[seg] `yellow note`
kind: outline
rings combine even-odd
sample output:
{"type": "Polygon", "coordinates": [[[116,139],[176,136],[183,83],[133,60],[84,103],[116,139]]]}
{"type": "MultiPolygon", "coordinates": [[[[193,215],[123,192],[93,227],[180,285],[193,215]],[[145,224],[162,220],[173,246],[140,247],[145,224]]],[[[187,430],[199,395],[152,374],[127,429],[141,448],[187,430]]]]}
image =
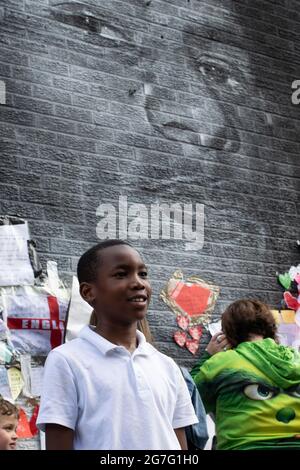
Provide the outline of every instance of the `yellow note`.
{"type": "Polygon", "coordinates": [[[21,392],[24,384],[20,370],[14,367],[8,369],[7,374],[8,372],[8,379],[11,392],[11,393],[13,400],[16,400],[19,395],[21,392]]]}
{"type": "Polygon", "coordinates": [[[282,323],[286,324],[290,324],[295,323],[295,311],[293,310],[284,309],[282,310],[271,310],[272,313],[275,319],[275,322],[278,324],[282,323]]]}

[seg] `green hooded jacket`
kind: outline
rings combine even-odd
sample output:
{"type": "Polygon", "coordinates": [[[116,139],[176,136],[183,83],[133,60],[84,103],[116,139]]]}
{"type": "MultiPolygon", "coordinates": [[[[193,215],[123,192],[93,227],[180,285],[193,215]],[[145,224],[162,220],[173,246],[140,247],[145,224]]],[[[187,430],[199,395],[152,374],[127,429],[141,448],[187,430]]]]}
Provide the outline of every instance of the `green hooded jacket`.
{"type": "Polygon", "coordinates": [[[269,338],[258,341],[240,343],[235,349],[221,352],[209,357],[205,362],[201,361],[195,366],[191,372],[204,404],[207,412],[211,412],[215,415],[217,435],[217,449],[223,450],[278,449],[300,449],[300,354],[293,349],[278,344],[273,340],[269,338]]]}

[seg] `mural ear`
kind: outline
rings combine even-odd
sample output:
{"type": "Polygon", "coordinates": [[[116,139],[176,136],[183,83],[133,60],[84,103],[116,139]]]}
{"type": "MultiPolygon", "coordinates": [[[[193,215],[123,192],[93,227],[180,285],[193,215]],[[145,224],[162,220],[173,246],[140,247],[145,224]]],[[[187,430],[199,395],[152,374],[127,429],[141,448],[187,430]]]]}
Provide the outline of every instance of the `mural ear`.
{"type": "Polygon", "coordinates": [[[96,300],[96,295],[95,286],[92,284],[85,282],[84,282],[80,284],[80,292],[81,296],[89,305],[94,306],[95,298],[96,300]]]}

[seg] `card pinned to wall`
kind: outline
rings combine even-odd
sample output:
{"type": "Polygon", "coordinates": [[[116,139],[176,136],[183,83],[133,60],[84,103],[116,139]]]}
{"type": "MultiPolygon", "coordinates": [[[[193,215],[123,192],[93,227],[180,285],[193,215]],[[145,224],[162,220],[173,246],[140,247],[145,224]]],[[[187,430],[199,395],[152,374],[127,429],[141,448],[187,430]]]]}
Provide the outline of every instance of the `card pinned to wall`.
{"type": "Polygon", "coordinates": [[[29,256],[28,246],[28,242],[30,238],[27,222],[19,224],[1,225],[0,228],[0,257],[1,261],[0,282],[0,286],[27,285],[34,285],[34,274],[29,256]]]}
{"type": "Polygon", "coordinates": [[[182,315],[188,318],[191,326],[195,325],[208,323],[211,314],[214,308],[219,292],[219,287],[209,283],[196,276],[191,276],[184,281],[182,271],[176,270],[165,287],[161,292],[160,297],[171,309],[177,316],[182,315]]]}
{"type": "Polygon", "coordinates": [[[24,396],[29,397],[31,397],[31,385],[30,381],[31,363],[31,356],[28,354],[23,354],[21,355],[20,356],[20,361],[22,377],[24,382],[23,388],[22,392],[24,396]]]}
{"type": "Polygon", "coordinates": [[[35,367],[34,368],[32,364],[30,374],[31,388],[31,392],[32,396],[36,397],[40,397],[41,395],[42,385],[44,370],[45,369],[41,366],[37,366],[35,367]]]}
{"type": "Polygon", "coordinates": [[[0,396],[9,401],[11,401],[13,400],[9,383],[8,375],[6,367],[2,366],[0,366],[0,396]]]}

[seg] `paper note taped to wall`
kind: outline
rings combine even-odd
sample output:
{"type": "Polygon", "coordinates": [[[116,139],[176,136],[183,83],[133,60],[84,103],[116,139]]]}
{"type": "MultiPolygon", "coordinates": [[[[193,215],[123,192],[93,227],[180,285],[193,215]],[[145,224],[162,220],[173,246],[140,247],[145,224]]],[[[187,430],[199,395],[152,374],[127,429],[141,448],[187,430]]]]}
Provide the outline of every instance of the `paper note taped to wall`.
{"type": "Polygon", "coordinates": [[[20,286],[0,289],[0,302],[3,308],[4,318],[10,331],[11,340],[17,352],[21,354],[42,355],[46,355],[54,348],[62,344],[64,340],[66,318],[69,299],[66,292],[62,289],[56,296],[50,294],[48,289],[43,286],[20,286]]]}
{"type": "Polygon", "coordinates": [[[296,350],[300,350],[300,329],[299,325],[295,321],[296,313],[292,310],[272,310],[272,313],[275,319],[277,326],[277,335],[279,342],[285,346],[289,346],[295,348],[296,350]]]}
{"type": "Polygon", "coordinates": [[[0,280],[0,286],[29,285],[34,285],[34,273],[30,262],[28,250],[29,231],[27,223],[21,223],[23,224],[9,225],[0,225],[0,257],[1,261],[0,280]]]}
{"type": "Polygon", "coordinates": [[[12,399],[11,391],[10,389],[8,375],[7,370],[4,366],[0,366],[0,396],[1,396],[5,399],[11,401],[12,399]]]}
{"type": "Polygon", "coordinates": [[[30,375],[31,387],[31,392],[32,396],[37,396],[37,397],[41,396],[42,385],[44,369],[41,365],[36,367],[31,367],[30,375]]]}
{"type": "Polygon", "coordinates": [[[219,322],[214,322],[209,324],[207,327],[212,337],[213,336],[216,334],[221,332],[222,330],[222,328],[221,321],[217,321],[219,322]]]}

